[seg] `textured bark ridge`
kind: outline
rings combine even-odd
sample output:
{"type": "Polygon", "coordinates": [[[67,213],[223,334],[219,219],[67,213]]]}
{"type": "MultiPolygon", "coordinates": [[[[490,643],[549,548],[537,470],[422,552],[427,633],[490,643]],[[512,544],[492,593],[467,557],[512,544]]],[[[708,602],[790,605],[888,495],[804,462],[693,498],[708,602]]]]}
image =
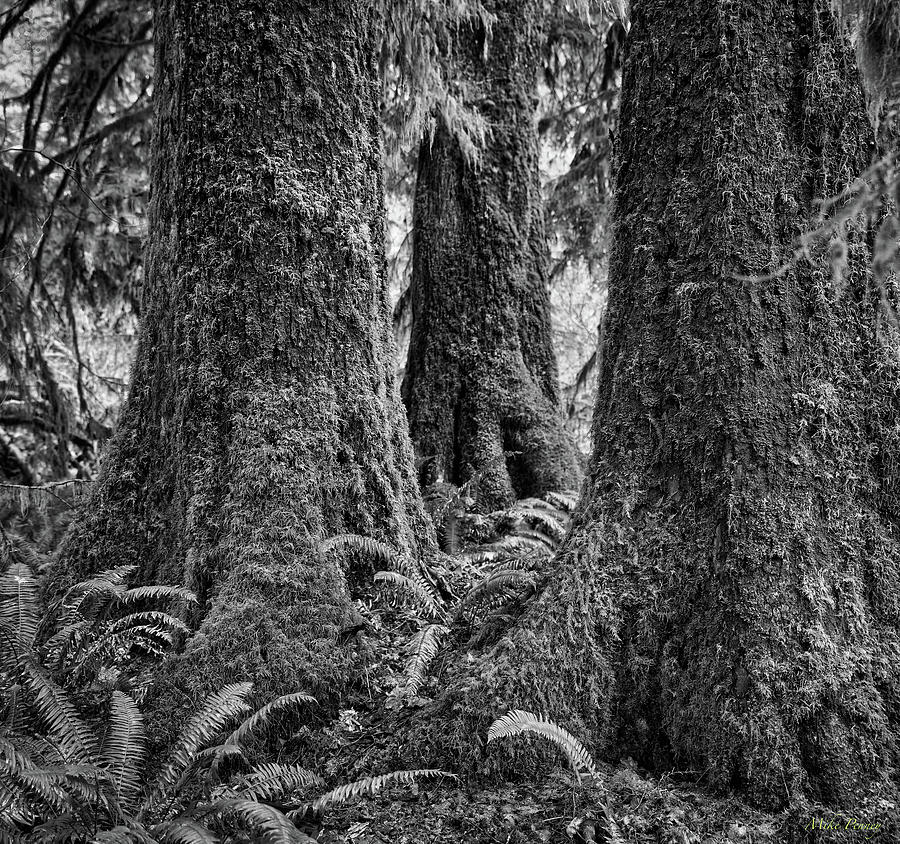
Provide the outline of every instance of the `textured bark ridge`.
{"type": "MultiPolygon", "coordinates": [[[[647,765],[695,770],[717,788],[735,787],[756,803],[778,805],[800,797],[883,814],[875,797],[897,794],[900,649],[900,472],[900,375],[896,332],[879,321],[865,232],[850,232],[846,271],[837,290],[825,249],[783,271],[795,238],[809,227],[815,198],[835,194],[867,166],[872,145],[854,64],[824,2],[636,0],[625,71],[608,322],[594,431],[594,456],[583,502],[554,576],[452,701],[486,720],[513,706],[534,707],[593,740],[601,752],[634,756],[647,765]]],[[[459,717],[458,747],[472,746],[472,715],[459,717]]]]}
{"type": "Polygon", "coordinates": [[[250,677],[260,690],[307,688],[333,698],[347,679],[347,655],[336,643],[351,609],[345,573],[337,562],[316,552],[321,538],[348,531],[372,536],[411,553],[433,541],[418,495],[404,413],[393,381],[394,350],[386,300],[377,53],[382,29],[379,2],[271,2],[240,0],[160,2],[156,2],[156,94],[159,107],[153,153],[153,194],[142,327],[130,394],[92,500],[69,535],[61,554],[60,574],[71,578],[116,565],[138,564],[142,581],[184,583],[201,593],[203,621],[166,681],[197,696],[229,679],[250,677]]]}
{"type": "Polygon", "coordinates": [[[495,0],[484,5],[495,17],[487,47],[483,27],[460,28],[456,40],[470,97],[487,121],[491,132],[478,166],[467,160],[454,136],[442,125],[421,145],[415,201],[412,293],[413,329],[403,393],[417,456],[428,459],[423,474],[426,481],[440,477],[459,484],[478,474],[478,496],[481,507],[501,506],[520,496],[576,486],[578,473],[573,446],[564,432],[558,406],[557,369],[551,345],[550,308],[546,272],[548,258],[539,181],[535,110],[535,89],[541,39],[542,3],[535,0],[495,0]]]}

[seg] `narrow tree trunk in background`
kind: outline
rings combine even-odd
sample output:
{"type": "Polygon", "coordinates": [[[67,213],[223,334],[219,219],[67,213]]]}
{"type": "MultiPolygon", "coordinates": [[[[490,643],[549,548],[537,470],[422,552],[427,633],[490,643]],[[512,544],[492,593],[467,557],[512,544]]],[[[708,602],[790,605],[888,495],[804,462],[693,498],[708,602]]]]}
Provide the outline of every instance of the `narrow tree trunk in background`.
{"type": "Polygon", "coordinates": [[[825,248],[783,272],[798,235],[812,227],[815,199],[836,194],[866,168],[873,148],[852,53],[838,35],[831,12],[823,0],[634,1],[623,89],[609,311],[594,428],[594,453],[584,502],[547,586],[453,698],[483,720],[457,719],[456,746],[472,746],[471,735],[507,707],[536,708],[592,739],[609,755],[633,755],[647,766],[696,770],[716,787],[740,789],[751,801],[776,806],[803,795],[839,807],[866,806],[874,819],[880,795],[896,799],[900,708],[900,495],[900,374],[896,331],[880,321],[865,232],[851,231],[842,289],[838,296],[825,248]]]}
{"type": "Polygon", "coordinates": [[[394,384],[394,355],[384,276],[379,73],[376,60],[382,25],[379,3],[158,0],[155,11],[157,117],[152,166],[153,194],[141,335],[131,390],[90,505],[70,531],[59,565],[70,578],[125,563],[139,565],[141,581],[182,582],[202,593],[206,615],[168,681],[196,696],[233,678],[252,678],[261,690],[308,688],[334,698],[347,680],[347,655],[336,642],[352,611],[348,589],[339,563],[316,552],[321,538],[347,531],[370,535],[410,553],[434,543],[419,500],[405,418],[394,384]]]}
{"type": "Polygon", "coordinates": [[[467,160],[455,137],[443,124],[421,144],[415,200],[412,292],[413,328],[403,392],[417,456],[430,459],[423,474],[428,481],[438,477],[459,484],[478,474],[478,501],[483,508],[504,505],[516,497],[575,486],[578,476],[574,447],[564,431],[558,405],[557,371],[551,343],[550,308],[546,269],[548,258],[540,191],[535,120],[536,80],[542,36],[542,1],[495,0],[484,5],[496,17],[486,47],[484,29],[474,25],[457,32],[456,48],[470,96],[488,122],[490,135],[478,166],[467,160]]]}

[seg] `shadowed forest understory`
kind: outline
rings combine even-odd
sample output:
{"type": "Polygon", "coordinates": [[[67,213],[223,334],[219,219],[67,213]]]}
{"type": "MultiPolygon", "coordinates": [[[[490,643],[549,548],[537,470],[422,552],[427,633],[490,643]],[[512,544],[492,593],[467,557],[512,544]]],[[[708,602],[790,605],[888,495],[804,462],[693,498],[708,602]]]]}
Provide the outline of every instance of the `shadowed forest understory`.
{"type": "Polygon", "coordinates": [[[900,842],[900,216],[900,2],[885,0],[300,0],[4,0],[0,15],[0,842],[399,844],[900,842]]]}

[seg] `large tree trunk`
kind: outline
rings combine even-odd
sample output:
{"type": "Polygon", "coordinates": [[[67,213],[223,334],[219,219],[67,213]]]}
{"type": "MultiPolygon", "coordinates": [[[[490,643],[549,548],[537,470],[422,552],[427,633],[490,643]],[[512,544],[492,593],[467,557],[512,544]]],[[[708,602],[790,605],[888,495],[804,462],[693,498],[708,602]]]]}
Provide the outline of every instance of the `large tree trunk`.
{"type": "Polygon", "coordinates": [[[552,349],[545,232],[539,178],[535,116],[537,72],[542,35],[543,0],[495,0],[484,5],[495,17],[488,41],[484,27],[474,23],[458,28],[456,42],[461,76],[469,87],[470,100],[487,120],[490,134],[477,164],[468,158],[454,134],[443,122],[421,143],[415,200],[412,293],[413,327],[403,394],[409,412],[411,433],[417,454],[426,460],[424,480],[440,478],[459,484],[478,475],[478,497],[481,507],[500,506],[519,496],[575,486],[578,476],[574,447],[564,432],[558,406],[557,368],[552,349]]]}
{"type": "MultiPolygon", "coordinates": [[[[866,167],[872,146],[853,56],[840,38],[824,0],[635,1],[623,90],[608,318],[594,429],[594,454],[584,501],[550,582],[465,685],[464,706],[488,719],[509,706],[535,707],[592,738],[606,754],[631,754],[650,766],[693,769],[717,787],[736,787],[753,801],[774,806],[803,795],[838,806],[860,805],[882,793],[896,795],[900,712],[900,535],[900,468],[900,374],[896,331],[881,321],[868,273],[870,255],[865,232],[850,230],[843,283],[835,288],[825,247],[794,261],[795,238],[811,226],[816,198],[836,194],[866,167]]],[[[471,745],[472,718],[461,718],[456,744],[471,745]]]]}
{"type": "Polygon", "coordinates": [[[265,3],[258,0],[158,0],[155,7],[157,117],[152,160],[152,202],[142,326],[130,393],[90,504],[73,527],[61,552],[60,571],[71,578],[116,565],[136,564],[141,582],[182,582],[200,592],[203,622],[167,681],[195,697],[231,678],[253,678],[261,691],[303,687],[334,698],[346,683],[348,654],[336,644],[352,612],[343,566],[317,549],[323,537],[348,532],[370,535],[413,555],[434,543],[419,500],[404,414],[394,383],[394,353],[384,274],[379,73],[376,60],[382,25],[379,1],[265,3]]]}

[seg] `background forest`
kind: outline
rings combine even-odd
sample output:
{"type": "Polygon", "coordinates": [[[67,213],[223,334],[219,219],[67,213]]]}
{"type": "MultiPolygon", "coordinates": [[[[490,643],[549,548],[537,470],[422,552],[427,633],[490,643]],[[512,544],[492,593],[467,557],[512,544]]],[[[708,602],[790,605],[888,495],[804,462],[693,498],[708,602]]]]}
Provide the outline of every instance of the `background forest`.
{"type": "Polygon", "coordinates": [[[897,97],[900,8],[891,0],[684,0],[615,0],[295,0],[5,0],[0,22],[0,840],[98,842],[713,842],[900,841],[900,341],[896,308],[897,97]]]}

